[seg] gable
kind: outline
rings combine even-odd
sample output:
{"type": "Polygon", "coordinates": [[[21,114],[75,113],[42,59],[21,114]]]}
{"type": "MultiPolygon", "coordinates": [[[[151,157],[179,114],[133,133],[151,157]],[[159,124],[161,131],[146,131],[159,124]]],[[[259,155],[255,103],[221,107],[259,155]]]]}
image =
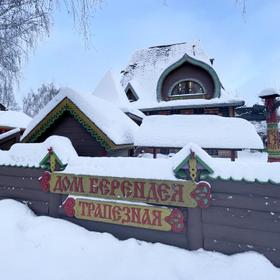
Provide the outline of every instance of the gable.
{"type": "Polygon", "coordinates": [[[40,143],[45,141],[49,137],[53,135],[62,136],[67,137],[71,142],[74,148],[79,156],[103,156],[107,155],[106,149],[102,143],[98,141],[96,137],[92,136],[83,125],[81,125],[69,111],[65,110],[54,123],[49,126],[44,133],[42,133],[40,137],[37,138],[35,142],[40,143]]]}
{"type": "Polygon", "coordinates": [[[55,128],[56,121],[59,121],[58,124],[62,128],[61,123],[64,117],[68,116],[67,122],[77,123],[80,125],[77,127],[81,127],[84,129],[82,131],[86,130],[89,135],[98,142],[107,151],[119,149],[131,146],[129,145],[118,145],[113,142],[106,134],[79,109],[69,98],[65,97],[44,117],[23,137],[22,142],[29,143],[33,143],[46,138],[46,134],[50,133],[49,127],[54,131],[59,130],[60,135],[68,137],[65,130],[59,128],[55,128]],[[75,119],[75,122],[72,120],[75,119]],[[68,117],[71,116],[71,118],[68,117]]]}
{"type": "Polygon", "coordinates": [[[195,80],[203,83],[208,90],[210,94],[206,94],[206,99],[220,97],[221,91],[221,84],[217,75],[215,71],[212,67],[205,63],[201,61],[194,59],[186,54],[173,64],[168,67],[164,70],[159,78],[157,85],[157,99],[160,101],[162,98],[162,94],[168,95],[169,88],[177,81],[188,79],[195,80]],[[171,76],[171,82],[170,79],[170,74],[171,76]]]}
{"type": "Polygon", "coordinates": [[[215,86],[212,78],[206,70],[196,65],[192,65],[191,63],[185,62],[185,63],[171,71],[165,78],[163,81],[161,91],[161,99],[166,101],[170,100],[179,99],[192,99],[197,98],[210,99],[214,97],[215,86]],[[184,90],[181,95],[174,94],[174,89],[180,85],[186,83],[187,87],[185,90],[190,89],[188,94],[184,94],[184,90]],[[199,85],[202,91],[196,91],[196,89],[188,86],[195,84],[199,85]]]}

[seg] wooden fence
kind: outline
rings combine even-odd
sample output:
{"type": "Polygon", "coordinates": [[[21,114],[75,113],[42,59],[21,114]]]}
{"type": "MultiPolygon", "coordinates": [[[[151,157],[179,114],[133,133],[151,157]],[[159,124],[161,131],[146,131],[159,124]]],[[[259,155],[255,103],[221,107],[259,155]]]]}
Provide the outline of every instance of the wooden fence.
{"type": "Polygon", "coordinates": [[[230,254],[248,251],[256,251],[266,256],[275,266],[280,266],[280,185],[273,184],[249,183],[241,181],[235,181],[209,180],[212,187],[212,198],[211,205],[208,209],[194,208],[179,208],[185,215],[186,230],[180,233],[168,232],[97,222],[76,219],[67,217],[61,206],[66,197],[65,195],[43,192],[40,187],[39,178],[45,171],[41,169],[10,167],[0,167],[0,199],[11,198],[25,203],[38,215],[46,215],[67,220],[91,230],[111,233],[120,239],[132,238],[154,242],[160,242],[192,250],[200,248],[230,254]]]}

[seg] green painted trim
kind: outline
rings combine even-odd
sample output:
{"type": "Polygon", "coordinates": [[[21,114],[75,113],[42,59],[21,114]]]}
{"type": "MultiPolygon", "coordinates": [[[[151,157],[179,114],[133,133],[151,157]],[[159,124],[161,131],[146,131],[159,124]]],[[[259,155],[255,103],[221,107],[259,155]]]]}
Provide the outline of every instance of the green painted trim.
{"type": "MultiPolygon", "coordinates": [[[[50,156],[48,152],[45,157],[40,161],[39,165],[44,169],[50,170],[50,167],[48,162],[50,158],[50,156]]],[[[59,170],[61,171],[64,170],[67,165],[68,164],[63,164],[55,152],[52,152],[55,157],[56,160],[59,166],[59,170]]]]}
{"type": "Polygon", "coordinates": [[[213,68],[209,65],[204,62],[195,59],[185,54],[183,57],[173,64],[165,69],[162,73],[158,81],[156,90],[157,98],[158,101],[161,101],[161,94],[162,84],[167,75],[172,71],[180,66],[186,62],[198,66],[202,68],[208,72],[212,78],[214,82],[214,98],[216,97],[220,97],[221,93],[221,88],[222,86],[217,74],[213,68]]]}
{"type": "Polygon", "coordinates": [[[280,155],[280,150],[274,151],[276,150],[273,150],[267,149],[267,151],[270,157],[271,156],[274,157],[272,156],[279,157],[280,155]]]}
{"type": "Polygon", "coordinates": [[[34,143],[55,121],[59,119],[59,118],[65,111],[69,111],[72,116],[91,134],[91,136],[95,138],[106,151],[118,150],[119,149],[131,147],[132,145],[126,144],[128,145],[117,145],[111,141],[105,133],[104,133],[91,121],[88,118],[71,100],[66,97],[58,105],[57,103],[56,107],[35,127],[33,129],[21,142],[26,143],[26,142],[30,143],[34,143]]]}
{"type": "Polygon", "coordinates": [[[277,129],[278,127],[278,123],[268,123],[267,126],[268,129],[277,129]]]}
{"type": "MultiPolygon", "coordinates": [[[[187,165],[189,160],[191,156],[192,155],[189,155],[172,171],[175,173],[175,177],[182,178],[183,178],[182,168],[186,163],[187,165]]],[[[195,159],[198,163],[204,167],[208,174],[210,174],[214,173],[214,170],[202,160],[201,160],[199,156],[195,155],[195,159]]]]}

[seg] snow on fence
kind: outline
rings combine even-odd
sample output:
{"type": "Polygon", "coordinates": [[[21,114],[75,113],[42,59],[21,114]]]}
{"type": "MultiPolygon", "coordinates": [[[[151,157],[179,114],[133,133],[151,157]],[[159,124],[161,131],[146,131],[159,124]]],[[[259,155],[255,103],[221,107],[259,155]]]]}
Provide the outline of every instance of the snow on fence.
{"type": "MultiPolygon", "coordinates": [[[[90,197],[89,193],[82,197],[77,180],[72,186],[74,191],[70,192],[70,180],[74,179],[66,172],[71,171],[71,163],[66,168],[56,159],[56,155],[50,149],[49,154],[41,163],[40,167],[33,168],[13,166],[0,166],[0,199],[11,198],[25,203],[38,215],[48,215],[53,217],[65,219],[90,230],[102,232],[110,232],[120,239],[135,238],[148,241],[164,243],[191,250],[201,248],[218,251],[226,254],[230,254],[247,251],[256,251],[262,253],[276,266],[280,266],[280,183],[239,180],[223,180],[218,176],[213,178],[204,171],[210,170],[211,161],[198,150],[196,152],[197,158],[189,157],[187,161],[180,162],[182,155],[178,155],[171,163],[179,167],[174,169],[181,178],[175,181],[187,185],[193,175],[190,169],[196,165],[199,177],[210,184],[212,193],[210,205],[201,205],[204,207],[195,207],[198,202],[194,197],[193,192],[198,189],[198,184],[194,185],[192,191],[185,195],[190,199],[185,202],[191,203],[191,197],[195,200],[188,207],[176,202],[166,191],[170,189],[167,182],[176,182],[170,177],[161,180],[166,185],[162,201],[150,201],[132,200],[127,196],[127,201],[118,201],[112,196],[108,197],[108,190],[100,193],[95,189],[96,194],[94,198],[90,197]],[[145,221],[141,220],[138,224],[134,221],[119,222],[108,214],[117,205],[116,212],[111,215],[118,215],[123,209],[128,216],[129,211],[136,211],[145,221]],[[84,219],[91,207],[107,206],[107,214],[100,214],[100,220],[84,219]],[[69,176],[66,190],[59,182],[58,176],[69,176]],[[186,165],[190,159],[196,159],[190,166],[186,165]],[[185,172],[189,174],[185,178],[181,175],[185,172]],[[148,212],[155,216],[148,218],[148,212]],[[53,173],[44,173],[51,169],[53,173]],[[160,221],[159,217],[164,217],[160,221]]],[[[91,176],[102,176],[100,178],[107,181],[102,186],[113,186],[117,189],[117,178],[114,182],[114,173],[107,176],[100,174],[83,175],[84,180],[90,180],[91,176]]],[[[157,184],[158,178],[142,178],[144,183],[150,188],[148,195],[144,186],[142,194],[152,199],[150,187],[157,184]]],[[[131,175],[137,170],[130,168],[131,178],[122,179],[118,178],[120,185],[123,181],[127,182],[122,186],[128,186],[136,177],[131,175]]],[[[101,165],[103,160],[99,160],[96,168],[104,171],[101,165]]],[[[167,168],[161,160],[150,160],[156,163],[161,161],[161,168],[167,168]]],[[[116,196],[121,197],[121,193],[116,192],[116,196]]],[[[104,159],[104,162],[108,163],[109,159],[104,159]]],[[[86,164],[89,165],[88,158],[86,164]]],[[[84,193],[86,188],[84,183],[84,193]]],[[[203,195],[203,199],[208,197],[203,195]]]]}

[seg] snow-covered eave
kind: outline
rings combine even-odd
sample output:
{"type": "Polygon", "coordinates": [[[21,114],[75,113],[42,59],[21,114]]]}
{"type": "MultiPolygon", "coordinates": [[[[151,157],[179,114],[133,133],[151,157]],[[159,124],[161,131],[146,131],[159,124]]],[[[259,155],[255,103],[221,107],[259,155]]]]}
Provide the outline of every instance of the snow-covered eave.
{"type": "Polygon", "coordinates": [[[22,132],[23,132],[27,129],[24,127],[18,127],[12,126],[0,125],[0,128],[5,130],[9,130],[9,131],[14,129],[18,129],[22,132]]]}
{"type": "MultiPolygon", "coordinates": [[[[263,147],[251,147],[245,146],[235,147],[223,146],[225,147],[209,146],[201,147],[201,148],[207,150],[211,149],[220,150],[230,150],[235,151],[248,150],[246,149],[257,151],[262,151],[264,150],[263,147]]],[[[165,145],[164,144],[160,145],[144,145],[138,144],[136,141],[135,146],[137,148],[166,148],[177,149],[181,149],[188,144],[184,144],[180,146],[172,145],[172,143],[169,143],[165,145]]]]}
{"type": "MultiPolygon", "coordinates": [[[[31,125],[34,127],[31,129],[21,137],[21,142],[25,143],[29,141],[29,139],[33,139],[34,135],[36,135],[37,139],[40,135],[38,137],[37,133],[41,126],[43,126],[43,122],[46,122],[51,116],[56,114],[56,111],[60,111],[59,107],[63,108],[64,104],[70,104],[80,111],[81,114],[85,116],[85,119],[93,125],[99,132],[103,137],[107,138],[106,143],[107,141],[106,148],[108,144],[110,146],[110,150],[119,150],[128,148],[133,147],[133,143],[116,143],[101,129],[83,112],[82,112],[77,104],[70,98],[66,95],[62,95],[58,102],[52,105],[47,114],[41,116],[38,120],[38,121],[31,125]]],[[[56,119],[52,121],[55,122],[56,119]]]]}
{"type": "MultiPolygon", "coordinates": [[[[225,107],[238,107],[242,106],[246,103],[245,102],[240,100],[235,101],[211,103],[203,102],[196,104],[186,104],[170,105],[169,103],[174,101],[164,101],[157,103],[153,104],[149,106],[145,104],[137,104],[137,100],[134,106],[140,110],[144,112],[149,111],[168,110],[177,109],[185,109],[200,108],[204,108],[225,107]]],[[[180,101],[182,100],[177,100],[180,101]]]]}
{"type": "Polygon", "coordinates": [[[19,128],[15,128],[13,129],[12,129],[4,133],[0,134],[0,141],[3,142],[9,139],[14,137],[15,135],[19,135],[21,131],[21,129],[19,128]]]}

